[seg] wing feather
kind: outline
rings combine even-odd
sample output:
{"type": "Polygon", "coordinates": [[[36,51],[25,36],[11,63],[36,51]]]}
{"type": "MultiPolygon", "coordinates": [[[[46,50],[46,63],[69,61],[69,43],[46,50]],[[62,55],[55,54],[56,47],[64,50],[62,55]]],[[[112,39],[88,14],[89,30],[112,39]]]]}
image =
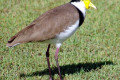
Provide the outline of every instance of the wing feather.
{"type": "Polygon", "coordinates": [[[79,18],[79,14],[77,10],[74,6],[69,3],[65,4],[61,6],[55,8],[43,14],[35,20],[28,26],[19,32],[9,40],[7,45],[10,46],[11,46],[18,43],[23,43],[30,42],[39,41],[43,41],[48,40],[55,37],[58,34],[66,29],[71,25],[75,23],[79,18]]]}

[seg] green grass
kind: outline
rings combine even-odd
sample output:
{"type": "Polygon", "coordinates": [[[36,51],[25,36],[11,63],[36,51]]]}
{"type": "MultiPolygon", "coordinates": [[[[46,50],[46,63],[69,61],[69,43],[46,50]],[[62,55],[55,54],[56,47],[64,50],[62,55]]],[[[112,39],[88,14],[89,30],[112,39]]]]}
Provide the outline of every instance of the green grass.
{"type": "MultiPolygon", "coordinates": [[[[120,9],[119,4],[120,6],[120,0],[92,0],[92,1],[96,6],[98,8],[97,10],[91,9],[88,10],[86,14],[86,18],[84,23],[71,38],[64,42],[61,48],[59,55],[59,63],[61,68],[62,76],[65,80],[120,80],[120,9]]],[[[40,15],[46,11],[59,5],[69,2],[69,0],[0,0],[0,80],[48,80],[49,78],[48,70],[47,65],[45,54],[46,49],[48,44],[34,43],[23,44],[12,48],[6,48],[6,44],[8,39],[20,30],[29,24],[40,15]]],[[[50,50],[50,60],[52,69],[52,73],[55,80],[59,79],[57,72],[56,64],[54,58],[55,50],[55,46],[52,45],[52,46],[50,50]]]]}

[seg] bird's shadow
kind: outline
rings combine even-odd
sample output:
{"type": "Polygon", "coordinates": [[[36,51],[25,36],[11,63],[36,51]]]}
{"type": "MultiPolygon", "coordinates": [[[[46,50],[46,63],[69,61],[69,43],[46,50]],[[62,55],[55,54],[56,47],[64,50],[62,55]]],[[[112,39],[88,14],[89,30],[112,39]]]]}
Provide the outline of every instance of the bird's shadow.
{"type": "MultiPolygon", "coordinates": [[[[70,64],[62,66],[60,66],[62,76],[64,79],[65,74],[71,74],[79,72],[82,70],[84,70],[84,72],[88,72],[92,70],[94,70],[101,69],[103,65],[114,65],[112,61],[105,61],[101,62],[89,63],[82,63],[74,64],[70,64]]],[[[32,73],[26,74],[22,73],[20,74],[20,78],[21,78],[24,77],[22,78],[27,77],[39,76],[44,75],[49,75],[49,71],[50,70],[46,69],[42,71],[37,71],[32,73]]],[[[52,70],[52,75],[55,76],[53,75],[58,74],[58,70],[55,66],[55,68],[51,68],[52,70]]]]}

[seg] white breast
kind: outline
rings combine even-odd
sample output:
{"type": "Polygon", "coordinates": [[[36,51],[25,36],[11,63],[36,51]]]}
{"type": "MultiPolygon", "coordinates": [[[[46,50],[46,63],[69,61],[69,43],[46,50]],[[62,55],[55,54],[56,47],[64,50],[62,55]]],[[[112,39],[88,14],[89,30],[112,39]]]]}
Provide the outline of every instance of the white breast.
{"type": "Polygon", "coordinates": [[[78,20],[75,22],[76,23],[70,26],[65,30],[64,31],[64,32],[59,33],[61,34],[57,34],[55,38],[48,41],[46,42],[50,43],[55,44],[59,46],[61,45],[63,41],[64,41],[68,38],[73,34],[74,34],[74,33],[77,29],[79,25],[79,20],[78,20]]]}
{"type": "Polygon", "coordinates": [[[65,32],[62,32],[55,37],[58,39],[57,42],[61,42],[62,40],[62,42],[72,35],[77,29],[79,25],[79,21],[80,20],[76,21],[76,23],[69,27],[65,30],[63,31],[65,32]]]}

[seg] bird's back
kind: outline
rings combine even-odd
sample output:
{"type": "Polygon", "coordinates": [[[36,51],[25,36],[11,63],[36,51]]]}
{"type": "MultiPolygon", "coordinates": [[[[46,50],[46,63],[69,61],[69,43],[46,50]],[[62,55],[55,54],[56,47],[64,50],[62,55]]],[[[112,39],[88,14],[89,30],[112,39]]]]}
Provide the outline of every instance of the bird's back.
{"type": "Polygon", "coordinates": [[[78,19],[79,21],[79,14],[77,10],[74,6],[69,3],[62,5],[51,10],[50,10],[47,12],[43,14],[35,20],[28,26],[23,29],[14,36],[9,40],[7,46],[12,46],[18,43],[34,42],[37,41],[43,41],[52,39],[56,37],[56,34],[60,34],[59,33],[64,31],[66,29],[71,25],[74,24],[78,19]]]}

